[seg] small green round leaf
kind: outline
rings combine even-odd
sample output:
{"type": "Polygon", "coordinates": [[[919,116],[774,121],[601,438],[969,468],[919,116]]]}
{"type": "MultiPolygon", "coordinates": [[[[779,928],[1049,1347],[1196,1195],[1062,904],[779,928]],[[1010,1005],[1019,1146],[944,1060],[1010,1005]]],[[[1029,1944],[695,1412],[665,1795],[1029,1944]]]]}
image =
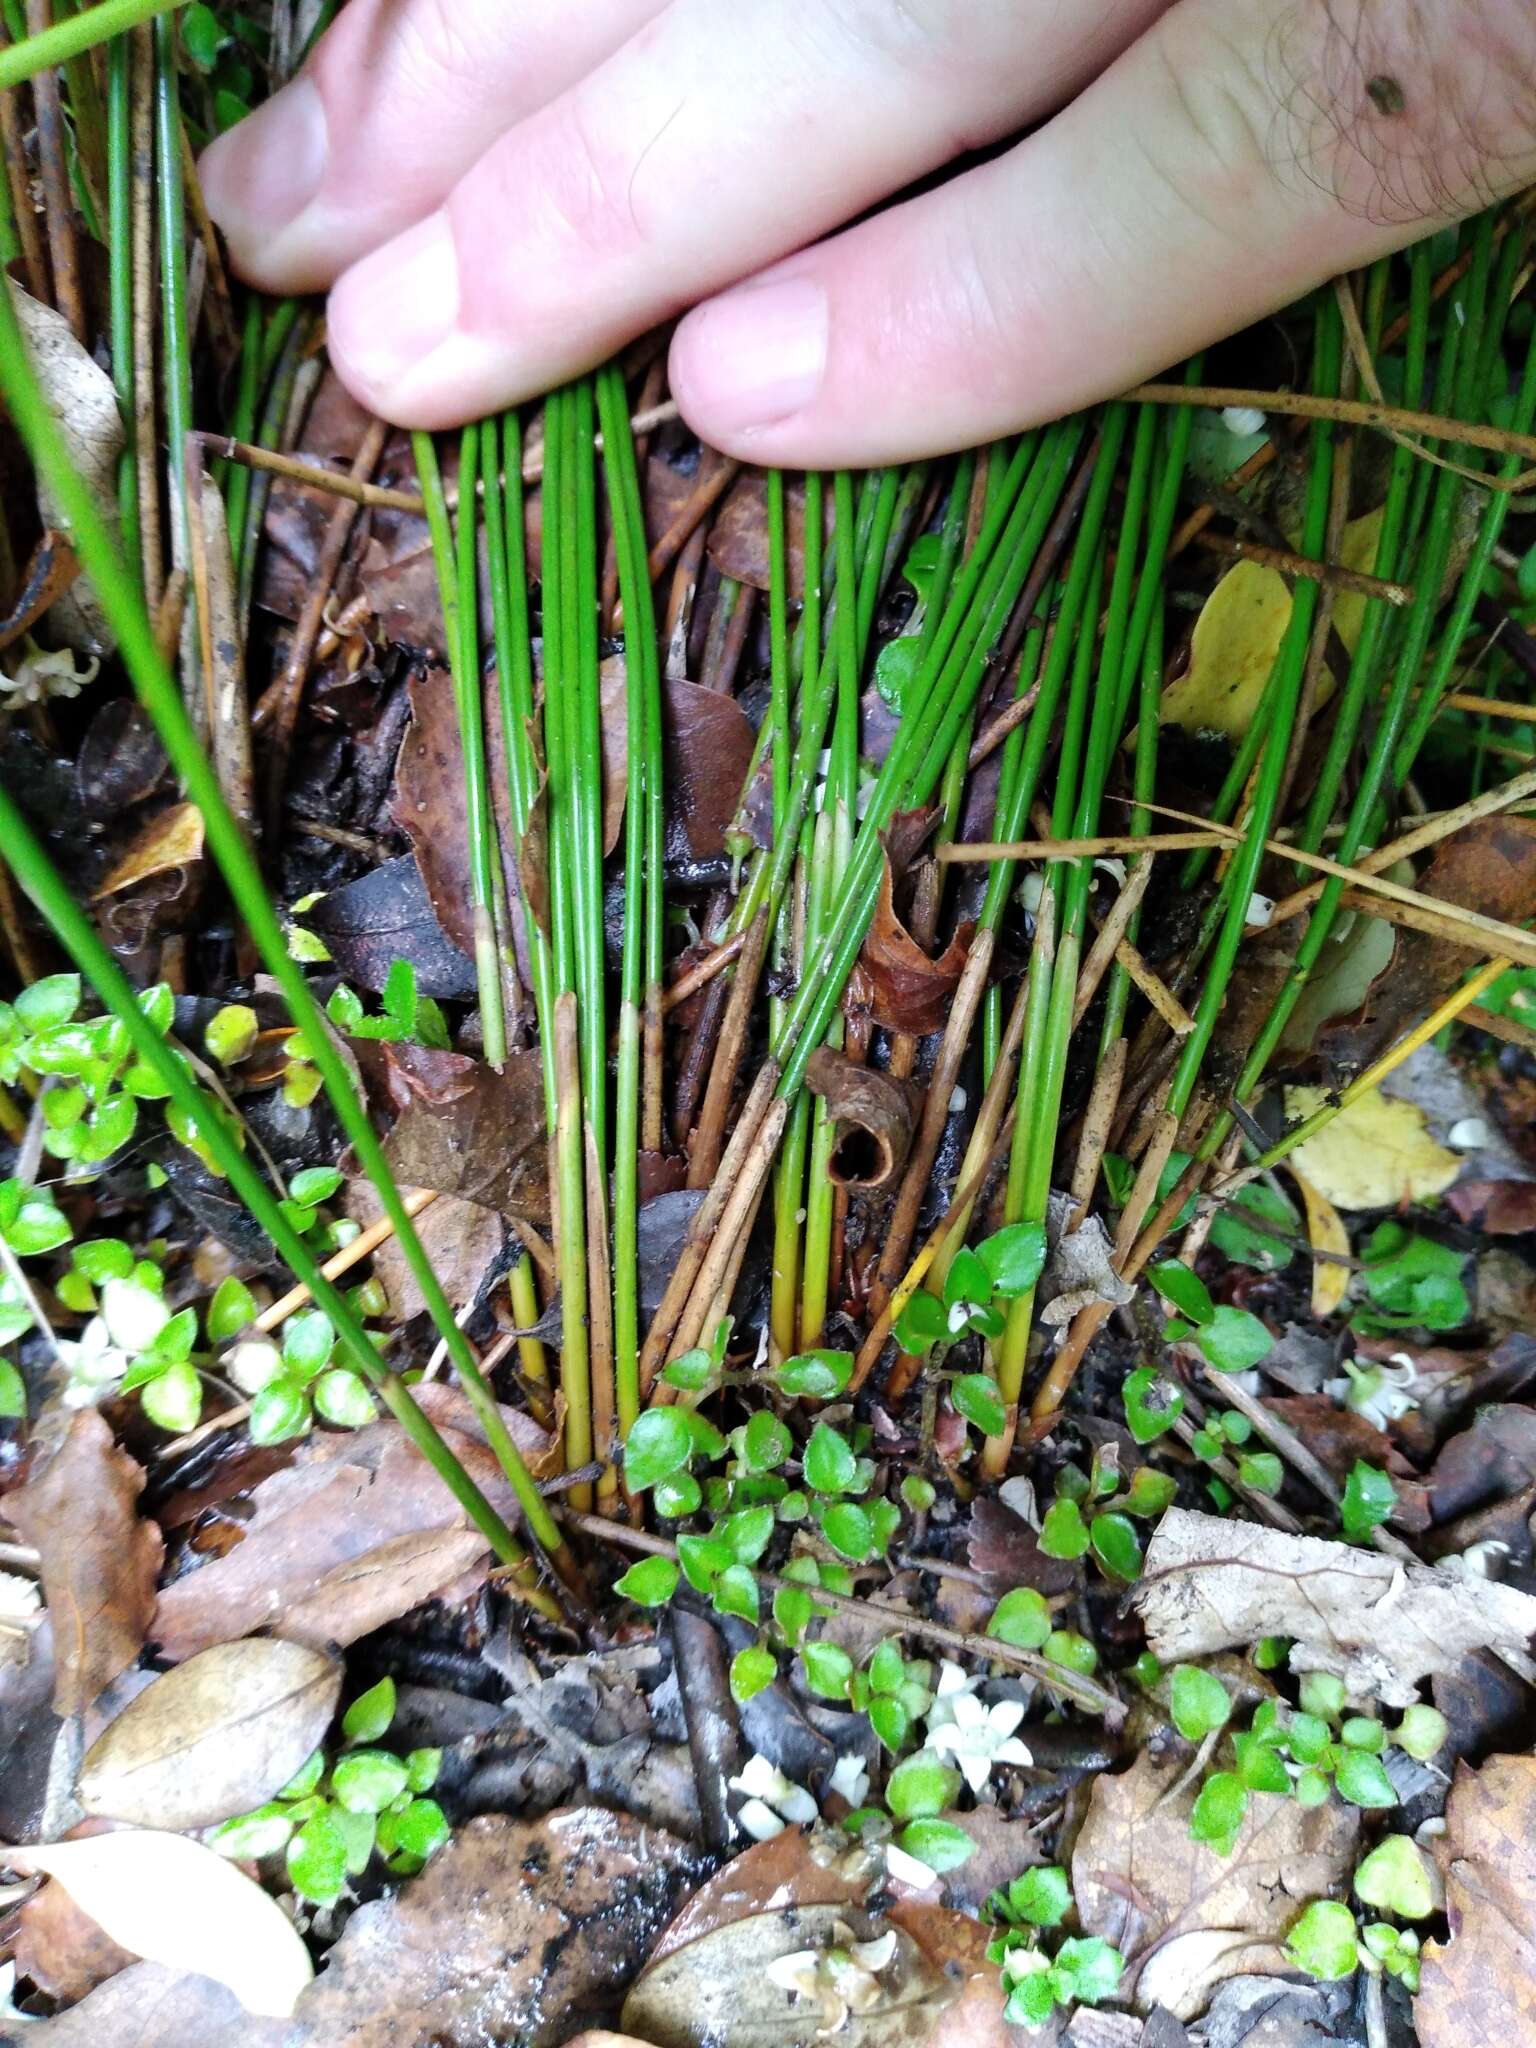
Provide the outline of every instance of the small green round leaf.
{"type": "Polygon", "coordinates": [[[1284,1948],[1294,1966],[1316,1979],[1330,1982],[1352,1975],[1358,1963],[1356,1920],[1348,1907],[1338,1901],[1318,1900],[1308,1905],[1290,1931],[1284,1948]]]}
{"type": "Polygon", "coordinates": [[[256,1392],[252,1399],[249,1432],[254,1443],[272,1445],[307,1433],[311,1425],[310,1405],[304,1389],[284,1374],[270,1381],[256,1392]]]}
{"type": "Polygon", "coordinates": [[[1196,1341],[1205,1360],[1213,1369],[1223,1372],[1241,1372],[1257,1364],[1273,1349],[1274,1340],[1265,1324],[1251,1312],[1221,1304],[1199,1331],[1196,1341]]]}
{"type": "Polygon", "coordinates": [[[746,1646],[734,1656],[730,1668],[729,1682],[733,1698],[743,1705],[773,1683],[777,1675],[777,1661],[771,1650],[760,1644],[746,1646]]]}
{"type": "Polygon", "coordinates": [[[343,1733],[348,1743],[377,1743],[387,1731],[395,1715],[397,1700],[396,1686],[393,1677],[386,1676],[359,1696],[344,1713],[342,1724],[343,1733]]]}
{"type": "Polygon", "coordinates": [[[289,1878],[298,1894],[317,1904],[329,1905],[338,1898],[346,1881],[348,1846],[343,1833],[329,1812],[322,1811],[309,1818],[287,1844],[286,1860],[289,1878]]]}
{"type": "Polygon", "coordinates": [[[1207,1778],[1195,1802],[1190,1819],[1190,1832],[1192,1840],[1209,1844],[1220,1856],[1230,1854],[1246,1814],[1249,1800],[1249,1790],[1235,1773],[1220,1770],[1207,1778]]]}
{"type": "Polygon", "coordinates": [[[771,1410],[761,1409],[753,1414],[746,1425],[742,1441],[744,1461],[751,1472],[764,1473],[783,1465],[792,1448],[792,1439],[786,1426],[771,1410]]]}
{"type": "Polygon", "coordinates": [[[960,1773],[925,1749],[895,1765],[887,1782],[886,1800],[890,1811],[897,1819],[905,1821],[930,1818],[939,1815],[954,1804],[961,1787],[960,1773]]]}
{"type": "Polygon", "coordinates": [[[979,1245],[978,1256],[992,1279],[993,1292],[1006,1298],[1018,1298],[1033,1288],[1043,1270],[1048,1248],[1044,1226],[1037,1223],[1018,1223],[1004,1227],[979,1245]]]}
{"type": "Polygon", "coordinates": [[[874,1553],[875,1540],[869,1511],[855,1502],[839,1501],[829,1506],[821,1518],[821,1530],[828,1543],[841,1555],[856,1563],[866,1562],[874,1553]]]}
{"type": "Polygon", "coordinates": [[[694,1441],[686,1412],[675,1406],[649,1408],[638,1417],[629,1430],[624,1449],[624,1475],[631,1491],[643,1491],[684,1467],[693,1453],[694,1441]]]}
{"type": "Polygon", "coordinates": [[[966,1831],[953,1823],[931,1818],[922,1818],[910,1822],[896,1835],[896,1847],[939,1874],[958,1867],[974,1853],[976,1845],[966,1831]]]}
{"type": "Polygon", "coordinates": [[[212,1847],[225,1856],[239,1860],[257,1860],[285,1849],[294,1829],[293,1818],[278,1802],[270,1802],[251,1812],[228,1820],[215,1829],[207,1839],[212,1847]]]}
{"type": "Polygon", "coordinates": [[[143,1411],[157,1426],[175,1434],[181,1434],[193,1428],[200,1417],[202,1402],[202,1383],[195,1367],[187,1359],[170,1363],[140,1390],[140,1404],[143,1411]]]}
{"type": "Polygon", "coordinates": [[[1142,1563],[1141,1544],[1134,1525],[1126,1515],[1112,1512],[1095,1515],[1090,1525],[1090,1542],[1096,1558],[1107,1574],[1128,1584],[1139,1575],[1142,1563]]]}
{"type": "Polygon", "coordinates": [[[1150,1442],[1171,1428],[1183,1412],[1185,1401],[1183,1392],[1150,1366],[1130,1373],[1123,1384],[1122,1395],[1127,1425],[1132,1435],[1140,1445],[1150,1442]]]}
{"type": "Polygon", "coordinates": [[[1406,1919],[1423,1919],[1440,1907],[1442,1892],[1433,1863],[1410,1837],[1398,1834],[1386,1836],[1365,1858],[1355,1871],[1354,1890],[1366,1904],[1406,1919]]]}
{"type": "Polygon", "coordinates": [[[1340,1747],[1335,1750],[1335,1783],[1340,1794],[1349,1804],[1368,1809],[1383,1809],[1398,1805],[1398,1796],[1379,1757],[1358,1749],[1340,1747]]]}
{"type": "Polygon", "coordinates": [[[846,1699],[853,1668],[850,1656],[837,1645],[825,1642],[806,1642],[801,1645],[800,1656],[806,1682],[810,1690],[822,1697],[834,1700],[846,1699]]]}
{"type": "Polygon", "coordinates": [[[1048,1556],[1069,1561],[1082,1557],[1089,1547],[1089,1531],[1077,1502],[1068,1496],[1062,1496],[1052,1503],[1043,1520],[1039,1536],[1039,1548],[1048,1556]]]}
{"type": "Polygon", "coordinates": [[[652,1607],[666,1605],[675,1591],[680,1577],[678,1565],[669,1558],[660,1556],[642,1557],[616,1581],[614,1591],[641,1606],[652,1607]]]}
{"type": "Polygon", "coordinates": [[[379,1813],[407,1789],[407,1771],[403,1760],[392,1753],[376,1749],[361,1749],[341,1757],[332,1771],[331,1784],[335,1797],[341,1805],[354,1812],[379,1813]]]}
{"type": "Polygon", "coordinates": [[[1423,1763],[1436,1754],[1448,1739],[1449,1725],[1445,1716],[1431,1705],[1415,1704],[1407,1708],[1394,1735],[1395,1744],[1410,1756],[1423,1763]]]}
{"type": "Polygon", "coordinates": [[[803,1475],[807,1485],[818,1493],[833,1495],[847,1491],[856,1479],[857,1461],[852,1447],[841,1433],[824,1423],[818,1423],[806,1447],[803,1463],[803,1475]]]}
{"type": "Polygon", "coordinates": [[[1225,1687],[1215,1675],[1195,1665],[1178,1665],[1172,1672],[1170,1682],[1170,1712],[1176,1728],[1187,1740],[1198,1742],[1213,1730],[1225,1726],[1232,1712],[1232,1701],[1225,1687]]]}
{"type": "Polygon", "coordinates": [[[997,1605],[987,1625],[987,1634],[1018,1648],[1036,1651],[1044,1646],[1052,1632],[1051,1612],[1043,1596],[1033,1588],[1019,1587],[1006,1592],[997,1605]]]}
{"type": "Polygon", "coordinates": [[[1000,1435],[1007,1425],[1007,1412],[995,1381],[986,1372],[960,1376],[950,1383],[950,1398],[955,1409],[966,1420],[990,1436],[1000,1435]]]}
{"type": "Polygon", "coordinates": [[[0,1359],[0,1419],[18,1419],[26,1415],[26,1388],[20,1372],[10,1361],[0,1359]]]}
{"type": "Polygon", "coordinates": [[[830,1399],[841,1393],[847,1386],[852,1374],[854,1360],[851,1354],[825,1349],[818,1349],[791,1357],[778,1368],[775,1377],[782,1393],[800,1398],[830,1399]]]}
{"type": "Polygon", "coordinates": [[[258,1313],[256,1301],[250,1289],[235,1276],[230,1275],[220,1282],[207,1311],[207,1332],[210,1343],[221,1344],[236,1336],[258,1313]]]}
{"type": "Polygon", "coordinates": [[[1149,1268],[1148,1277],[1159,1294],[1196,1328],[1209,1324],[1215,1315],[1215,1305],[1205,1285],[1190,1268],[1177,1261],[1170,1260],[1154,1264],[1149,1268]]]}
{"type": "Polygon", "coordinates": [[[373,1396],[358,1374],[346,1368],[335,1368],[324,1373],[315,1381],[312,1392],[315,1409],[324,1419],[339,1427],[358,1428],[374,1421],[376,1412],[373,1396]]]}

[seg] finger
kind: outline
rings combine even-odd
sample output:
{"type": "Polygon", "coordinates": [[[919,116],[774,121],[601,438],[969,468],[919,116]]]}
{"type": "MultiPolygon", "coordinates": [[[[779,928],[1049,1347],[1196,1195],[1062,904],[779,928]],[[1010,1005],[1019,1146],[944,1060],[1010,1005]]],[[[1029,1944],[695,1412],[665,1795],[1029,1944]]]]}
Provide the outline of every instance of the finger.
{"type": "Polygon", "coordinates": [[[665,0],[589,0],[569,9],[552,0],[351,0],[299,76],[205,152],[200,168],[207,204],[242,275],[271,291],[298,292],[324,288],[354,260],[428,214],[500,132],[551,99],[618,47],[665,0]]]}
{"type": "Polygon", "coordinates": [[[1474,0],[1432,11],[1405,0],[1302,0],[1277,31],[1273,0],[1181,0],[1073,104],[1008,155],[793,258],[688,315],[671,344],[671,386],[690,425],[710,443],[751,461],[823,466],[876,464],[973,444],[1107,396],[1294,300],[1324,279],[1395,249],[1536,178],[1536,16],[1522,0],[1474,0]]]}
{"type": "Polygon", "coordinates": [[[366,403],[405,424],[440,426],[550,387],[683,306],[832,226],[967,148],[996,139],[1058,100],[1155,13],[1162,0],[1109,0],[1088,26],[1007,0],[831,0],[787,8],[781,0],[734,0],[725,28],[717,0],[675,0],[589,77],[504,135],[460,182],[442,209],[347,273],[333,294],[328,324],[333,359],[366,403]]]}

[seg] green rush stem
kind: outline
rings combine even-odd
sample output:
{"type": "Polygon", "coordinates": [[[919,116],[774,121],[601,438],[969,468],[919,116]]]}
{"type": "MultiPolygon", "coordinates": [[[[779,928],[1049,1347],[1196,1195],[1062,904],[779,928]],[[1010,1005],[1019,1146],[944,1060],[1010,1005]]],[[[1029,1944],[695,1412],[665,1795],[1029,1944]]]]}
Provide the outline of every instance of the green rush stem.
{"type": "Polygon", "coordinates": [[[134,448],[135,388],[133,334],[134,312],[132,245],[131,120],[131,39],[125,35],[113,41],[108,50],[108,172],[110,335],[113,380],[126,439],[118,465],[118,497],[123,556],[129,566],[142,563],[136,459],[134,448]]]}
{"type": "Polygon", "coordinates": [[[892,467],[881,472],[868,536],[860,549],[860,567],[856,577],[850,571],[850,587],[857,587],[857,644],[861,650],[867,646],[880,591],[884,584],[887,567],[887,555],[897,514],[898,497],[904,488],[904,478],[892,467]]]}
{"type": "MultiPolygon", "coordinates": [[[[169,503],[173,567],[186,569],[189,561],[186,460],[192,417],[191,335],[188,327],[185,201],[182,180],[182,147],[175,22],[162,16],[154,22],[154,79],[155,185],[159,216],[162,349],[169,503]]],[[[208,716],[198,672],[195,593],[188,587],[183,634],[182,690],[197,733],[206,737],[208,716]]]]}
{"type": "Polygon", "coordinates": [[[132,988],[33,834],[23,812],[0,785],[0,823],[6,861],[20,885],[111,1012],[123,1023],[138,1058],[157,1075],[169,1098],[187,1115],[233,1190],[331,1322],[352,1364],[364,1375],[502,1561],[525,1573],[530,1563],[527,1555],[421,1410],[400,1378],[386,1365],[346,1297],[328,1280],[279,1202],[246,1155],[221,1108],[200,1088],[148,1021],[132,988]]]}
{"type": "MultiPolygon", "coordinates": [[[[282,302],[266,316],[258,384],[266,386],[266,399],[253,439],[268,449],[279,444],[302,358],[301,338],[298,328],[300,307],[296,299],[282,302]]],[[[230,518],[241,619],[248,619],[253,599],[257,553],[273,478],[267,471],[248,471],[244,464],[236,465],[235,481],[242,482],[243,517],[238,525],[230,518]]]]}
{"type": "MultiPolygon", "coordinates": [[[[1073,668],[1051,825],[1056,836],[1090,836],[1095,829],[1123,718],[1122,694],[1114,667],[1124,656],[1131,570],[1115,579],[1103,652],[1096,643],[1104,572],[1104,532],[1112,487],[1129,421],[1128,407],[1119,403],[1106,409],[1094,472],[1068,569],[1056,637],[1073,668]]],[[[1017,1092],[1017,1109],[1004,1202],[1004,1221],[1045,1223],[1093,871],[1090,858],[1064,863],[1049,863],[1039,917],[1056,923],[1047,990],[1030,985],[1017,1092]]],[[[1010,1302],[995,1359],[999,1390],[1011,1416],[1005,1432],[987,1442],[987,1470],[998,1472],[1006,1462],[1026,1362],[1034,1289],[1010,1302]]],[[[1139,423],[1133,452],[1139,484],[1128,488],[1121,533],[1121,558],[1133,554],[1153,445],[1139,423]]],[[[1030,723],[1030,739],[1043,721],[1045,687],[1030,723]]],[[[1033,956],[1030,975],[1044,979],[1044,955],[1033,956]]]]}
{"type": "MultiPolygon", "coordinates": [[[[1415,567],[1416,596],[1380,720],[1335,856],[1343,865],[1354,865],[1383,822],[1381,795],[1386,785],[1399,786],[1409,773],[1440,698],[1451,677],[1509,507],[1509,492],[1491,491],[1477,539],[1465,565],[1434,663],[1421,687],[1419,680],[1436,612],[1455,523],[1454,510],[1463,480],[1442,470],[1426,551],[1415,567]]],[[[1242,1101],[1257,1088],[1333,928],[1345,884],[1339,877],[1328,877],[1313,910],[1287,979],[1247,1058],[1234,1092],[1242,1101]]],[[[1532,339],[1514,409],[1515,431],[1528,433],[1536,416],[1536,341],[1532,339]]],[[[1231,1128],[1231,1114],[1223,1113],[1200,1146],[1201,1159],[1212,1157],[1231,1128]]],[[[1508,456],[1498,470],[1504,478],[1519,474],[1520,457],[1508,456]]],[[[1462,448],[1454,459],[1465,460],[1470,452],[1462,448]]]]}
{"type": "MultiPolygon", "coordinates": [[[[1301,582],[1294,593],[1290,621],[1265,693],[1268,703],[1264,749],[1257,768],[1242,846],[1234,851],[1217,900],[1225,907],[1194,1016],[1194,1027],[1184,1042],[1170,1085],[1166,1108],[1168,1115],[1181,1118],[1188,1105],[1235,967],[1257,878],[1273,827],[1304,671],[1318,589],[1314,582],[1301,582]]],[[[1302,551],[1316,559],[1323,549],[1332,481],[1332,422],[1316,422],[1310,432],[1312,456],[1303,526],[1302,551]]],[[[1336,392],[1340,362],[1340,323],[1336,304],[1329,304],[1319,316],[1314,358],[1326,393],[1336,392]]]]}
{"type": "MultiPolygon", "coordinates": [[[[1127,829],[1140,837],[1150,831],[1151,815],[1147,807],[1155,792],[1159,735],[1158,710],[1162,684],[1163,642],[1163,615],[1160,609],[1154,613],[1143,647],[1133,774],[1134,804],[1127,829]]],[[[1130,996],[1130,978],[1124,966],[1117,960],[1109,972],[1100,1042],[1101,1061],[1124,1032],[1130,996]]],[[[1134,944],[1140,921],[1139,909],[1126,932],[1134,944]]],[[[1127,865],[1129,874],[1144,856],[1135,856],[1127,865]]]]}
{"type": "Polygon", "coordinates": [[[138,25],[184,4],[186,0],[97,0],[96,6],[58,22],[44,32],[21,40],[0,51],[0,92],[20,84],[45,69],[61,65],[138,25]]]}
{"type": "MultiPolygon", "coordinates": [[[[626,1436],[641,1407],[639,1368],[638,1160],[640,1141],[641,1027],[650,897],[662,898],[662,870],[647,868],[647,791],[662,780],[662,740],[658,715],[656,632],[641,489],[623,375],[612,365],[597,374],[596,395],[625,629],[627,732],[625,835],[625,918],[622,958],[613,1176],[614,1310],[616,1408],[621,1436],[626,1436]]],[[[785,627],[782,582],[783,497],[781,473],[769,473],[770,533],[777,531],[780,585],[773,629],[776,692],[779,688],[785,627]]]]}
{"type": "Polygon", "coordinates": [[[824,941],[807,959],[797,992],[771,1050],[780,1067],[779,1096],[788,1100],[800,1086],[811,1051],[822,1040],[860,949],[878,897],[882,834],[897,807],[921,804],[933,789],[1019,595],[1063,484],[1081,423],[1069,422],[1040,441],[1021,446],[1010,463],[1008,479],[955,586],[945,619],[912,685],[911,696],[889,755],[876,778],[824,941]],[[1033,489],[1021,488],[1037,453],[1048,448],[1060,456],[1044,455],[1033,489]]]}
{"type": "MultiPolygon", "coordinates": [[[[837,703],[822,810],[817,818],[812,859],[812,902],[819,907],[814,923],[807,917],[808,952],[826,931],[827,908],[845,872],[851,851],[858,779],[859,679],[864,604],[846,599],[859,586],[852,481],[847,471],[834,476],[834,563],[837,600],[831,623],[831,661],[836,674],[837,703]]],[[[837,1132],[824,1099],[817,1098],[812,1115],[802,1271],[801,1346],[809,1350],[821,1341],[831,1285],[831,1249],[837,1189],[828,1174],[837,1132]]],[[[897,477],[893,470],[882,473],[866,555],[869,564],[882,558],[894,511],[897,477]]],[[[831,1016],[825,1028],[824,1043],[840,1048],[845,1033],[840,1015],[831,1016]]],[[[866,583],[872,591],[878,572],[871,566],[866,583]]]]}
{"type": "Polygon", "coordinates": [[[477,984],[485,1057],[499,1071],[507,1056],[500,962],[494,923],[494,863],[499,858],[486,767],[479,655],[475,515],[480,429],[473,426],[464,429],[460,441],[459,516],[457,537],[450,520],[435,444],[428,433],[412,434],[413,450],[426,512],[444,618],[444,633],[456,705],[462,754],[477,984]]]}
{"type": "MultiPolygon", "coordinates": [[[[230,437],[248,442],[253,440],[260,397],[261,347],[264,303],[256,293],[247,294],[243,315],[238,380],[228,426],[230,437]]],[[[212,464],[212,472],[226,498],[227,524],[232,535],[238,536],[243,528],[252,472],[248,465],[219,459],[212,464]]]]}
{"type": "Polygon", "coordinates": [[[572,556],[576,693],[572,771],[572,861],[578,889],[576,963],[585,1118],[606,1173],[607,1157],[607,1050],[603,906],[603,793],[598,618],[597,524],[595,481],[593,384],[588,378],[574,385],[572,460],[575,488],[574,552],[572,556]]]}
{"type": "Polygon", "coordinates": [[[290,959],[282,923],[267,894],[256,858],[223,797],[216,773],[203,752],[130,577],[82,479],[77,474],[24,351],[10,295],[0,292],[0,387],[39,475],[54,492],[119,645],[122,661],[188,795],[202,812],[207,842],[265,964],[282,991],[363,1172],[373,1184],[450,1358],[533,1533],[566,1572],[572,1569],[559,1529],[530,1476],[403,1202],[378,1136],[300,967],[290,959]]]}

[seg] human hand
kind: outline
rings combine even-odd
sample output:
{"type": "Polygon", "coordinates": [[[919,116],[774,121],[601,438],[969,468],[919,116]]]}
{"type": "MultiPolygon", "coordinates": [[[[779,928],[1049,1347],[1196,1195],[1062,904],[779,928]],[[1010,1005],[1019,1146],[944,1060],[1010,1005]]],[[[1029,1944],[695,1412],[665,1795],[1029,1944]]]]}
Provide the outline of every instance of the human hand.
{"type": "Polygon", "coordinates": [[[202,170],[209,207],[245,277],[278,292],[330,289],[330,352],[345,382],[375,411],[406,426],[443,427],[534,395],[601,360],[641,331],[683,312],[671,345],[671,387],[688,422],[711,444],[752,461],[823,466],[878,463],[973,444],[1116,392],[1308,290],[1536,179],[1536,9],[1524,0],[838,0],[351,0],[300,77],[207,152],[202,170]],[[1024,142],[848,228],[842,224],[957,157],[1032,127],[1024,142]]]}

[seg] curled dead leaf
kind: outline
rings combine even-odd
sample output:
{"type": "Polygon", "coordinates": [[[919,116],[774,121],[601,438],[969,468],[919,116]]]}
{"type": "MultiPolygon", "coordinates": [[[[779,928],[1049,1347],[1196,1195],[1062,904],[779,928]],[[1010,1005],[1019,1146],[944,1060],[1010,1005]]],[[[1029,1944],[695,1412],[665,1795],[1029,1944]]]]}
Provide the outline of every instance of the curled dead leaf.
{"type": "Polygon", "coordinates": [[[147,820],[93,894],[92,901],[99,901],[176,870],[193,868],[202,861],[204,849],[204,827],[202,813],[195,804],[178,801],[147,820]]]}
{"type": "Polygon", "coordinates": [[[947,1019],[950,1003],[965,967],[974,927],[969,921],[959,927],[942,954],[935,960],[922,949],[895,912],[893,856],[887,843],[876,911],[848,986],[847,1008],[865,1010],[881,1028],[921,1037],[942,1028],[947,1019]]]}
{"type": "Polygon", "coordinates": [[[810,1091],[824,1099],[836,1129],[834,1149],[828,1163],[828,1176],[837,1184],[867,1193],[886,1189],[899,1177],[910,1149],[915,1120],[921,1106],[922,1090],[916,1084],[854,1062],[836,1050],[822,1046],[811,1057],[805,1079],[810,1091]]]}
{"type": "MultiPolygon", "coordinates": [[[[7,278],[13,307],[32,366],[76,472],[103,522],[111,529],[117,521],[117,464],[124,445],[124,423],[112,380],[76,338],[66,319],[7,278]]],[[[102,657],[111,652],[116,643],[93,587],[82,578],[57,599],[49,613],[50,629],[70,646],[102,657]]],[[[69,534],[69,525],[52,490],[40,476],[37,495],[44,526],[69,534]]]]}

